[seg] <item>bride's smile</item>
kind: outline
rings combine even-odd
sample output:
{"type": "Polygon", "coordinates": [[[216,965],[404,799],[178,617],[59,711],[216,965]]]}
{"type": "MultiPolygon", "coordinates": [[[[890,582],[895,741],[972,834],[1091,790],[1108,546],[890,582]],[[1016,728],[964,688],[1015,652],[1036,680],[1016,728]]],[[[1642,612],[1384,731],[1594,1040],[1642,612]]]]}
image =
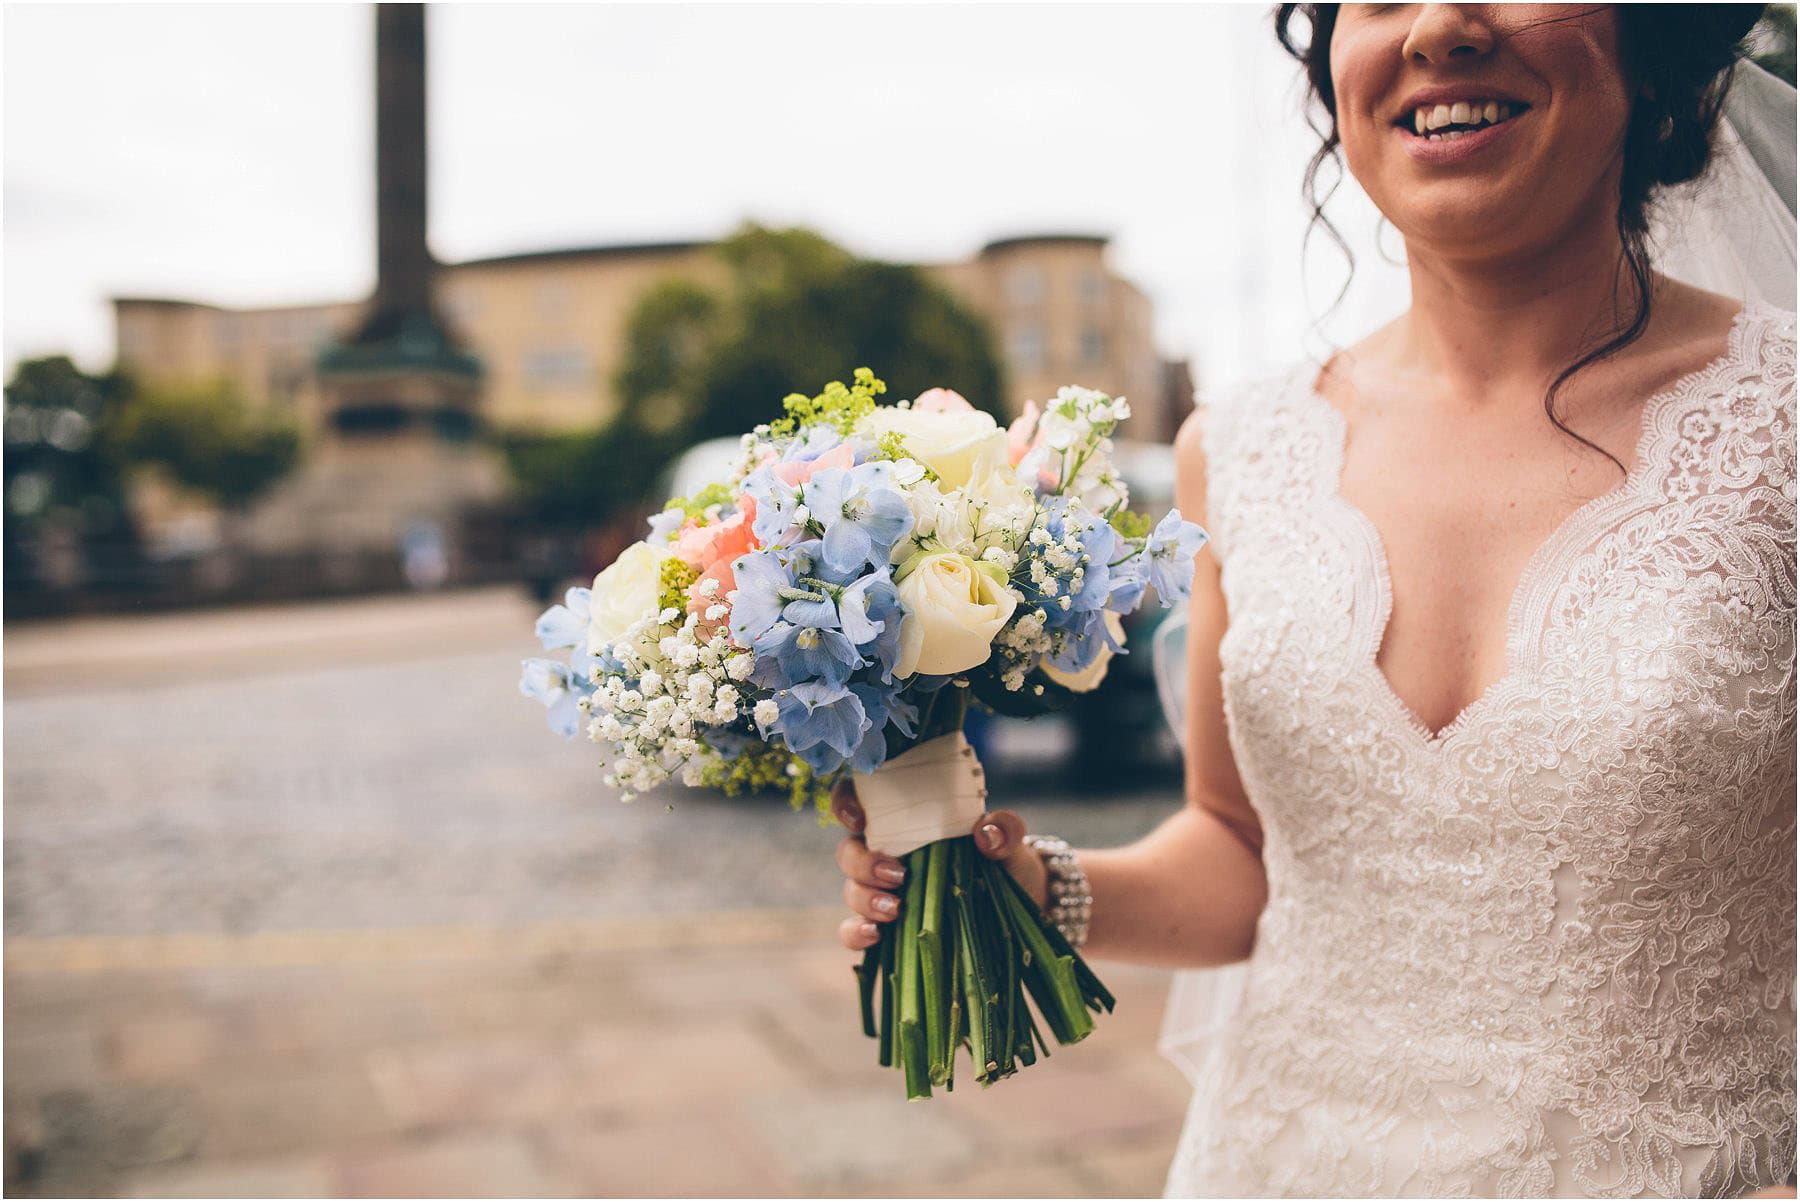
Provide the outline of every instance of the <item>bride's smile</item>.
{"type": "Polygon", "coordinates": [[[1631,95],[1618,54],[1619,29],[1611,6],[1518,5],[1353,5],[1341,5],[1333,33],[1331,65],[1343,151],[1352,172],[1381,210],[1409,237],[1467,246],[1473,221],[1494,227],[1479,242],[1507,241],[1521,228],[1535,237],[1588,211],[1616,168],[1631,95]]]}

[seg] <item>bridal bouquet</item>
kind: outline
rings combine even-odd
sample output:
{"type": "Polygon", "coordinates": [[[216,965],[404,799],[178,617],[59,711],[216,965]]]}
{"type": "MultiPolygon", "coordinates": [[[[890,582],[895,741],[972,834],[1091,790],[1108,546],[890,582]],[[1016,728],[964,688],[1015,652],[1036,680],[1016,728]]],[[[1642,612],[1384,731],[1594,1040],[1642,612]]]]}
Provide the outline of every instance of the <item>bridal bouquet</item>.
{"type": "Polygon", "coordinates": [[[1165,606],[1185,597],[1204,532],[1172,511],[1154,524],[1127,509],[1127,489],[1110,462],[1111,433],[1130,412],[1124,400],[1072,387],[1004,429],[953,392],[936,388],[909,403],[878,404],[885,385],[862,368],[851,383],[784,400],[785,418],[753,429],[726,478],[668,504],[644,539],[537,621],[546,649],[570,649],[569,660],[528,659],[520,689],[548,706],[551,726],[566,736],[581,730],[609,750],[607,781],[627,799],[672,779],[733,794],[776,787],[827,815],[832,784],[854,779],[871,848],[902,859],[909,871],[902,909],[858,968],[863,1030],[878,1041],[880,1064],[902,1068],[909,1098],[953,1087],[956,1049],[970,1049],[976,1080],[986,1086],[1049,1052],[1026,995],[1060,1044],[1082,1040],[1114,999],[1002,866],[980,855],[968,833],[985,807],[982,771],[961,731],[971,700],[1012,716],[1052,711],[1099,683],[1124,640],[1121,621],[1152,589],[1165,606]]]}

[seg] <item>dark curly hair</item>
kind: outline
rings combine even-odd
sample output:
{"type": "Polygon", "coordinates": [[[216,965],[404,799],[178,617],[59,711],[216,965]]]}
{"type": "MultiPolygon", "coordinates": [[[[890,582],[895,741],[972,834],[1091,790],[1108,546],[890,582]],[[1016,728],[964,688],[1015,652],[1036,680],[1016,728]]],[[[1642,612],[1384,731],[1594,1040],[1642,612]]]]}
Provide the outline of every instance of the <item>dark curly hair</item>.
{"type": "MultiPolygon", "coordinates": [[[[1714,136],[1742,44],[1765,7],[1758,4],[1622,4],[1616,6],[1621,64],[1636,93],[1624,133],[1617,227],[1622,245],[1619,272],[1629,280],[1634,305],[1628,318],[1556,376],[1543,402],[1549,419],[1560,430],[1607,457],[1625,471],[1615,456],[1570,429],[1555,413],[1556,396],[1567,381],[1579,371],[1626,348],[1642,336],[1650,321],[1652,272],[1648,242],[1650,206],[1659,189],[1695,180],[1706,168],[1713,152],[1714,136]]],[[[1312,229],[1322,229],[1355,266],[1349,245],[1322,211],[1344,175],[1329,47],[1340,7],[1335,4],[1280,4],[1274,14],[1275,33],[1282,47],[1303,66],[1315,106],[1310,118],[1322,141],[1305,169],[1303,191],[1312,212],[1312,229]],[[1303,43],[1296,34],[1296,17],[1303,17],[1308,30],[1303,43]],[[1320,178],[1328,164],[1336,170],[1327,182],[1320,178]]]]}

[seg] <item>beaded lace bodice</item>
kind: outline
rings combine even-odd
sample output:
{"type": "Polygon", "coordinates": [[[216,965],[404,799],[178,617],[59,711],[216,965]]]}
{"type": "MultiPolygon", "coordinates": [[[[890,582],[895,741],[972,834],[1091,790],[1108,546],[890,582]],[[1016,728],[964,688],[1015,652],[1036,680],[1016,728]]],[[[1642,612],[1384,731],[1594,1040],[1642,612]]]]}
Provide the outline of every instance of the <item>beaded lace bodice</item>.
{"type": "Polygon", "coordinates": [[[1342,416],[1313,390],[1313,369],[1251,388],[1205,411],[1210,516],[1231,621],[1219,648],[1230,738],[1240,776],[1263,824],[1269,893],[1237,1013],[1201,1078],[1168,1183],[1171,1194],[1714,1196],[1784,1180],[1793,1167],[1795,1130],[1795,345],[1792,315],[1763,307],[1739,316],[1726,355],[1650,400],[1630,477],[1576,511],[1531,559],[1512,602],[1506,674],[1447,728],[1432,736],[1398,699],[1375,664],[1392,597],[1377,532],[1337,491],[1345,434],[1342,416]]]}

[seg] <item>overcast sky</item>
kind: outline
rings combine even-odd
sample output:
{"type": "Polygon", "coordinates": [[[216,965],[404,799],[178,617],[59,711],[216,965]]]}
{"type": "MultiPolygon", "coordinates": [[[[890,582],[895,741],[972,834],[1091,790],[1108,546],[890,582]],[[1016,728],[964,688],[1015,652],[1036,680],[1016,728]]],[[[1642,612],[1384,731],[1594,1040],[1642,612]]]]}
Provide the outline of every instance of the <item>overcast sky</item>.
{"type": "MultiPolygon", "coordinates": [[[[1302,272],[1299,173],[1313,142],[1300,117],[1295,69],[1273,44],[1265,5],[510,5],[434,5],[429,18],[432,248],[446,260],[562,245],[717,237],[743,219],[814,225],[858,252],[903,260],[961,258],[996,236],[1066,230],[1113,233],[1113,265],[1152,295],[1164,353],[1193,357],[1203,380],[1218,384],[1292,359],[1337,285],[1336,261],[1322,253],[1302,272]]],[[[96,368],[113,357],[109,295],[145,293],[248,305],[361,297],[373,283],[373,14],[365,5],[9,5],[4,22],[4,345],[6,360],[64,350],[96,368]]],[[[1339,221],[1363,244],[1358,287],[1396,309],[1398,271],[1377,261],[1367,203],[1352,197],[1339,221]]],[[[1327,332],[1344,337],[1366,322],[1340,320],[1327,332]]]]}

